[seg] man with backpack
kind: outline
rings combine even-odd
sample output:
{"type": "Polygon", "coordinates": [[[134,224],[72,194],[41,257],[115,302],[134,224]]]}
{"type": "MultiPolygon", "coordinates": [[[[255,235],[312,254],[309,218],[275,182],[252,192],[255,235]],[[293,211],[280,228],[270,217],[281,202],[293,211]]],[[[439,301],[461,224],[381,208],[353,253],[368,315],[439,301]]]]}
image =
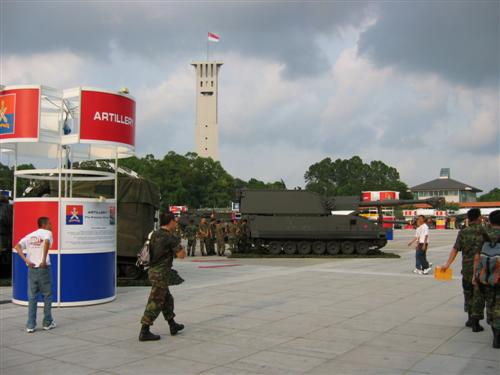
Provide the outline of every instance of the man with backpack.
{"type": "Polygon", "coordinates": [[[489,214],[490,227],[484,229],[483,242],[480,252],[477,253],[474,260],[474,274],[473,283],[479,287],[486,300],[487,316],[487,323],[491,326],[493,334],[493,348],[500,349],[500,210],[495,210],[489,214]]]}
{"type": "Polygon", "coordinates": [[[478,322],[484,318],[484,310],[485,302],[478,286],[473,286],[472,282],[474,269],[474,260],[477,253],[479,252],[483,242],[481,220],[482,222],[480,209],[474,208],[467,211],[467,217],[470,225],[460,230],[457,236],[456,241],[451,251],[447,263],[440,268],[443,273],[449,268],[457,256],[458,252],[462,252],[462,283],[464,298],[464,311],[469,315],[465,325],[472,328],[473,332],[479,332],[485,330],[478,322]]]}
{"type": "Polygon", "coordinates": [[[177,285],[172,279],[176,276],[180,278],[172,267],[174,256],[178,258],[183,259],[186,255],[185,249],[180,245],[180,239],[175,233],[177,224],[175,220],[175,216],[170,212],[160,214],[160,229],[154,232],[151,237],[149,245],[150,257],[148,276],[152,286],[150,294],[141,322],[142,325],[139,337],[139,341],[150,341],[159,340],[161,337],[150,332],[150,327],[161,312],[169,325],[171,335],[175,335],[185,327],[175,322],[174,303],[174,299],[169,290],[169,285],[177,285]]]}

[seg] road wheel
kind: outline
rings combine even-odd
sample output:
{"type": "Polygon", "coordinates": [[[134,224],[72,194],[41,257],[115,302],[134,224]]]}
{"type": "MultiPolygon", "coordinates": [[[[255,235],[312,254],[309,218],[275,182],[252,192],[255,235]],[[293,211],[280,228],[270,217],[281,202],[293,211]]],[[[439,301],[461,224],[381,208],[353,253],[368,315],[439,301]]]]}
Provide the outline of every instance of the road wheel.
{"type": "Polygon", "coordinates": [[[355,246],[353,242],[349,241],[343,241],[341,244],[341,249],[342,253],[348,255],[353,254],[355,250],[355,246]]]}
{"type": "Polygon", "coordinates": [[[326,249],[328,254],[331,255],[335,255],[339,254],[340,250],[340,243],[336,241],[331,241],[327,243],[327,247],[326,249]]]}
{"type": "Polygon", "coordinates": [[[361,255],[366,255],[369,251],[370,244],[366,241],[358,241],[356,244],[356,252],[361,255]]]}
{"type": "Polygon", "coordinates": [[[307,241],[302,241],[298,243],[298,250],[299,254],[304,255],[306,255],[310,253],[311,251],[311,243],[307,241]]]}
{"type": "Polygon", "coordinates": [[[312,245],[312,249],[313,253],[317,255],[321,255],[325,253],[326,249],[326,245],[325,242],[319,241],[315,241],[312,245]]]}
{"type": "Polygon", "coordinates": [[[292,255],[296,253],[297,251],[297,246],[295,242],[291,241],[288,241],[284,243],[283,248],[284,253],[288,255],[292,255]]]}
{"type": "Polygon", "coordinates": [[[271,241],[270,243],[269,241],[268,248],[269,254],[274,255],[278,255],[281,253],[282,247],[280,242],[276,241],[271,241]]]}

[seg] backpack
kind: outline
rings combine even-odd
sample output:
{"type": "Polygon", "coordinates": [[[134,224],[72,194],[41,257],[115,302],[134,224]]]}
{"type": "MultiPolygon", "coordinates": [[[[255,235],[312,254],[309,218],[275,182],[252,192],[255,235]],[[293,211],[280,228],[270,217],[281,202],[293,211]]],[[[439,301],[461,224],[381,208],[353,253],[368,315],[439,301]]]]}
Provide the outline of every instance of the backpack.
{"type": "Polygon", "coordinates": [[[500,237],[493,241],[485,235],[485,241],[482,247],[480,257],[480,262],[478,268],[476,272],[476,277],[481,284],[492,286],[500,286],[500,237]]]}
{"type": "Polygon", "coordinates": [[[152,236],[155,231],[154,230],[149,233],[149,234],[141,249],[140,250],[137,255],[137,259],[136,266],[144,269],[145,270],[149,268],[151,264],[150,265],[151,259],[151,247],[150,245],[152,236]]]}

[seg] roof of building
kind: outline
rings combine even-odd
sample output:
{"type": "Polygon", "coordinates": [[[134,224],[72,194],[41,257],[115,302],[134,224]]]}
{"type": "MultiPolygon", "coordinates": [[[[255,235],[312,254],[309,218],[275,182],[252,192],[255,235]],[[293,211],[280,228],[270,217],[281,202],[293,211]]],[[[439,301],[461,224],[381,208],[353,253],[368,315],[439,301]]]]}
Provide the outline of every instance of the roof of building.
{"type": "Polygon", "coordinates": [[[450,178],[438,178],[433,180],[410,188],[411,191],[422,191],[445,190],[466,190],[474,192],[482,192],[482,190],[472,186],[463,183],[450,178]]]}

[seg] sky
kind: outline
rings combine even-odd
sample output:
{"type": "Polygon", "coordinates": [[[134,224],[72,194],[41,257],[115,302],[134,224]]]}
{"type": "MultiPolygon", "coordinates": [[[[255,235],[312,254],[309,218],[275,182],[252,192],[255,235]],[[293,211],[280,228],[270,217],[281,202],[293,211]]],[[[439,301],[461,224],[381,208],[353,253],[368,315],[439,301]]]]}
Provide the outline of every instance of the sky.
{"type": "Polygon", "coordinates": [[[224,61],[220,74],[219,121],[220,160],[224,168],[235,177],[271,181],[283,179],[288,187],[304,186],[304,174],[310,165],[327,157],[334,159],[360,155],[364,161],[381,160],[399,170],[402,180],[411,186],[437,178],[441,167],[451,167],[451,177],[486,191],[500,186],[500,125],[499,121],[500,59],[500,1],[310,1],[306,2],[258,1],[177,2],[169,1],[20,1],[0,0],[0,84],[41,84],[62,89],[78,86],[98,87],[111,90],[128,87],[137,102],[136,152],[138,156],[153,154],[160,159],[170,150],[183,154],[194,150],[195,99],[195,74],[190,62],[206,58],[207,31],[218,33],[221,42],[211,44],[211,58],[224,61]]]}

